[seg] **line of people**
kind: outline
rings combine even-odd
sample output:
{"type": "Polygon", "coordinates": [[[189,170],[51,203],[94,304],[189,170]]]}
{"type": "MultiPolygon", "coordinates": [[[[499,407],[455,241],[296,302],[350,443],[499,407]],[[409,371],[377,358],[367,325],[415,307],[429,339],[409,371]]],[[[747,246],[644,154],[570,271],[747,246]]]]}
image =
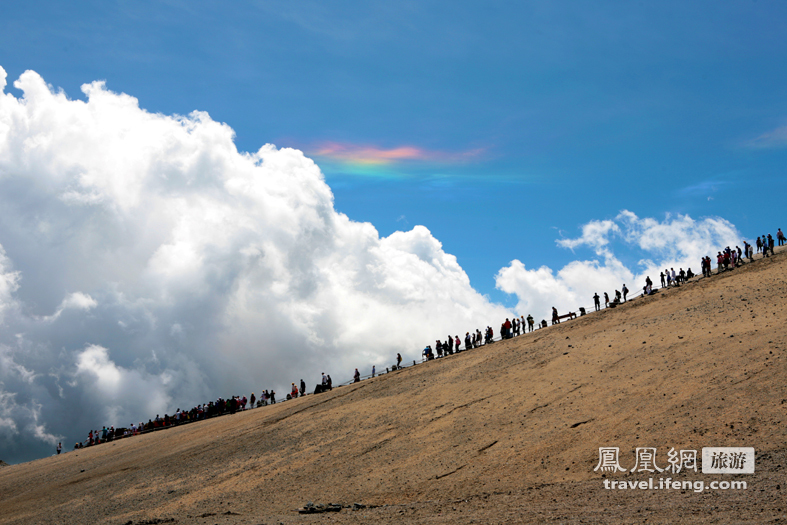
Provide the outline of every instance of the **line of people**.
{"type": "MultiPolygon", "coordinates": [[[[252,392],[249,400],[244,396],[233,396],[228,400],[219,398],[214,402],[198,405],[187,412],[177,409],[174,415],[165,414],[163,418],[158,415],[146,423],[132,424],[125,428],[103,427],[101,431],[91,429],[85,442],[76,442],[75,449],[107,442],[119,438],[217,416],[232,414],[246,409],[247,405],[251,408],[277,404],[274,390],[264,390],[259,399],[252,392]]],[[[737,246],[733,250],[728,246],[717,254],[717,273],[739,267],[744,257],[753,260],[754,248],[744,240],[744,249],[737,246]]],[[[526,317],[522,316],[504,320],[500,329],[501,339],[507,339],[535,330],[535,319],[530,314],[526,317]]],[[[424,361],[451,355],[462,351],[459,335],[449,336],[444,341],[436,340],[435,349],[428,345],[423,351],[424,361]]],[[[662,289],[679,286],[696,276],[689,267],[686,272],[681,267],[678,272],[671,268],[660,273],[662,289]]],[[[473,332],[466,332],[464,341],[465,351],[494,342],[494,330],[488,325],[483,334],[477,329],[473,332]]],[[[762,253],[764,258],[774,255],[774,238],[769,234],[765,234],[755,240],[756,253],[762,253]]],[[[621,290],[615,290],[615,297],[611,302],[607,292],[603,293],[605,307],[614,307],[627,301],[628,289],[624,283],[621,290]]],[[[306,383],[301,378],[299,387],[293,381],[287,401],[306,394],[306,383]]],[[[332,390],[331,376],[323,373],[321,383],[315,388],[315,393],[332,390]]],[[[704,278],[712,275],[711,258],[706,256],[701,259],[701,268],[704,278]]],[[[653,294],[653,283],[647,275],[643,289],[644,296],[653,294]]],[[[776,237],[779,246],[784,246],[787,240],[779,227],[776,237]]],[[[596,292],[593,297],[595,310],[600,311],[600,296],[596,292]]],[[[553,306],[553,324],[559,323],[561,317],[553,306]]],[[[397,352],[397,363],[393,366],[394,370],[401,368],[402,356],[397,352]]],[[[356,367],[353,377],[353,382],[360,382],[361,375],[356,367]]],[[[540,328],[547,328],[546,319],[539,323],[540,328]]],[[[57,449],[58,455],[63,447],[59,442],[57,449]]],[[[585,308],[580,308],[581,315],[585,315],[585,308]]],[[[374,366],[371,377],[375,376],[374,366]]],[[[566,315],[576,316],[573,312],[566,315]]]]}
{"type": "MultiPolygon", "coordinates": [[[[482,334],[480,328],[472,332],[467,331],[464,340],[464,349],[461,348],[462,342],[458,335],[453,336],[449,335],[444,342],[440,340],[436,340],[434,349],[429,344],[422,350],[422,362],[451,355],[461,351],[473,349],[494,342],[494,329],[488,325],[482,334]]],[[[528,332],[532,332],[535,328],[535,321],[531,314],[526,317],[522,316],[505,319],[500,328],[501,339],[508,339],[528,332]]],[[[545,319],[542,325],[546,325],[545,319]]]]}
{"type": "MultiPolygon", "coordinates": [[[[132,423],[127,427],[103,427],[101,431],[97,430],[90,430],[85,441],[75,443],[74,449],[79,449],[112,441],[118,439],[174,426],[224,415],[230,415],[247,409],[276,404],[276,391],[265,389],[258,399],[253,391],[248,399],[246,396],[233,396],[227,400],[219,397],[216,401],[198,405],[187,411],[178,408],[173,415],[166,414],[162,417],[158,414],[146,423],[142,422],[138,424],[132,423]]],[[[305,381],[300,379],[300,389],[292,382],[292,391],[286,396],[288,400],[304,395],[306,388],[305,381]]],[[[329,376],[323,375],[323,383],[330,390],[332,381],[329,376]]],[[[59,444],[58,454],[63,446],[59,444]]]]}

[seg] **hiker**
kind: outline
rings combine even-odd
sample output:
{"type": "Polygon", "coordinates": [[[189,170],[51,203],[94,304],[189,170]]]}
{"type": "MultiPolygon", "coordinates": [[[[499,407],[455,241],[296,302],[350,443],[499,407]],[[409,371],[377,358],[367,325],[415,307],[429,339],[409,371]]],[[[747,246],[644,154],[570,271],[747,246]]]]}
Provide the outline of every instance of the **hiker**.
{"type": "Polygon", "coordinates": [[[300,382],[300,395],[302,396],[306,395],[306,387],[305,383],[303,379],[301,379],[300,382]]]}
{"type": "Polygon", "coordinates": [[[322,374],[322,383],[320,383],[324,386],[327,386],[327,378],[324,372],[322,374]]]}
{"type": "Polygon", "coordinates": [[[762,251],[763,243],[760,237],[757,237],[756,242],[757,249],[757,253],[759,253],[762,251]]]}
{"type": "Polygon", "coordinates": [[[256,397],[254,392],[252,392],[250,398],[250,408],[254,408],[255,407],[256,397]]]}
{"type": "Polygon", "coordinates": [[[292,383],[291,384],[291,397],[294,399],[298,397],[298,388],[295,384],[294,382],[292,383]]]}
{"type": "Polygon", "coordinates": [[[557,309],[553,306],[552,309],[552,325],[559,324],[559,317],[557,309]]]}
{"type": "Polygon", "coordinates": [[[534,329],[534,319],[530,313],[527,318],[528,326],[530,332],[532,332],[534,329]]]}
{"type": "Polygon", "coordinates": [[[595,292],[593,297],[594,301],[595,312],[600,310],[600,296],[595,292]]]}
{"type": "Polygon", "coordinates": [[[448,334],[446,342],[447,346],[447,351],[449,355],[453,355],[453,346],[454,342],[452,337],[448,334]]]}
{"type": "Polygon", "coordinates": [[[61,453],[62,449],[62,444],[63,443],[59,442],[56,449],[58,456],[61,453]]]}
{"type": "MultiPolygon", "coordinates": [[[[400,353],[397,353],[397,368],[401,368],[401,366],[402,358],[400,353]]],[[[458,337],[456,343],[457,344],[457,348],[458,348],[459,342],[458,337]]]]}
{"type": "Polygon", "coordinates": [[[770,233],[767,237],[768,241],[768,246],[772,256],[773,254],[774,256],[774,240],[770,233]]]}
{"type": "Polygon", "coordinates": [[[270,403],[272,404],[276,404],[275,395],[275,391],[271,390],[269,395],[270,397],[270,403]]]}
{"type": "Polygon", "coordinates": [[[691,279],[695,276],[691,269],[692,268],[688,268],[686,274],[686,280],[691,279]]]}
{"type": "Polygon", "coordinates": [[[609,297],[607,292],[604,292],[605,308],[608,308],[609,306],[609,301],[610,303],[609,297]]]}
{"type": "Polygon", "coordinates": [[[328,390],[332,390],[332,380],[330,375],[328,375],[327,378],[327,384],[328,390]]]}
{"type": "Polygon", "coordinates": [[[511,336],[511,330],[512,326],[511,323],[507,317],[504,324],[505,331],[504,332],[504,337],[506,338],[510,338],[511,336]]]}
{"type": "Polygon", "coordinates": [[[665,276],[664,272],[661,272],[660,276],[661,280],[661,286],[663,289],[666,285],[665,284],[665,276]]]}
{"type": "Polygon", "coordinates": [[[625,302],[629,291],[625,284],[623,284],[622,291],[623,297],[623,301],[625,302]]]}
{"type": "Polygon", "coordinates": [[[357,368],[356,367],[354,374],[353,379],[354,377],[354,383],[360,382],[360,374],[357,368]]]}
{"type": "Polygon", "coordinates": [[[472,348],[472,344],[471,339],[469,332],[466,332],[465,341],[465,349],[468,350],[472,348]]]}
{"type": "Polygon", "coordinates": [[[787,240],[787,239],[781,229],[779,228],[777,232],[778,247],[779,246],[783,246],[787,240]]]}

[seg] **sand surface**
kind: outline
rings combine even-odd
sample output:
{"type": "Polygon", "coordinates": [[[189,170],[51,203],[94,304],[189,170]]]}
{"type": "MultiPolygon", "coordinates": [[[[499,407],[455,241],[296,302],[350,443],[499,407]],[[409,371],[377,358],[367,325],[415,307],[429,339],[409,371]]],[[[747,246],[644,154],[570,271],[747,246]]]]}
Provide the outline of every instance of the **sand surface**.
{"type": "MultiPolygon", "coordinates": [[[[119,524],[176,523],[199,524],[364,523],[787,523],[787,329],[787,251],[735,270],[526,335],[317,395],[0,469],[0,523],[119,524]],[[680,480],[746,480],[747,490],[710,491],[672,490],[604,490],[602,474],[593,471],[604,446],[619,446],[622,467],[633,467],[635,447],[657,447],[656,466],[666,467],[668,450],[744,446],[756,449],[756,472],[750,475],[655,474],[680,480]],[[308,502],[368,506],[329,514],[301,515],[294,511],[308,502]]],[[[647,473],[606,475],[614,480],[644,480],[647,473]]]]}

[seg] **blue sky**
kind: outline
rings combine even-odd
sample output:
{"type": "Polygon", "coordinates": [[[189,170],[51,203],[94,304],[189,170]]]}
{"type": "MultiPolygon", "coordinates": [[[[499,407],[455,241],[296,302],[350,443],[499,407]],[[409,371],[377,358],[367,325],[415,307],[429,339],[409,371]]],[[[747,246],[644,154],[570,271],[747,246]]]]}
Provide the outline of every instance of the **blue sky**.
{"type": "Polygon", "coordinates": [[[0,433],[0,458],[11,463],[51,454],[58,440],[71,443],[105,424],[124,425],[208,400],[268,388],[286,392],[291,382],[331,372],[336,382],[389,364],[398,351],[411,360],[437,338],[498,324],[511,314],[545,317],[554,305],[562,311],[590,305],[593,292],[612,292],[624,282],[634,291],[663,267],[698,267],[699,256],[787,226],[779,199],[787,192],[787,5],[783,2],[526,2],[105,1],[3,3],[0,7],[0,66],[8,75],[0,102],[0,433]]]}
{"type": "Polygon", "coordinates": [[[762,145],[752,141],[787,124],[787,45],[787,5],[781,2],[664,2],[646,5],[629,2],[231,2],[6,2],[0,24],[0,61],[12,80],[29,68],[77,99],[81,83],[104,78],[109,89],[134,95],[147,110],[169,114],[202,110],[236,130],[238,149],[255,152],[263,143],[299,148],[317,160],[334,192],[337,209],[357,220],[372,222],[382,235],[417,224],[426,225],[468,272],[475,287],[499,300],[507,299],[494,289],[494,274],[500,266],[517,257],[530,265],[557,264],[571,257],[553,243],[560,235],[574,236],[583,222],[615,216],[624,207],[642,216],[664,217],[665,212],[723,216],[749,236],[774,228],[781,216],[766,196],[786,191],[787,138],[762,145]],[[444,155],[417,162],[395,162],[366,169],[314,155],[326,142],[391,150],[408,146],[444,155]],[[470,150],[477,155],[450,160],[470,150]]]}

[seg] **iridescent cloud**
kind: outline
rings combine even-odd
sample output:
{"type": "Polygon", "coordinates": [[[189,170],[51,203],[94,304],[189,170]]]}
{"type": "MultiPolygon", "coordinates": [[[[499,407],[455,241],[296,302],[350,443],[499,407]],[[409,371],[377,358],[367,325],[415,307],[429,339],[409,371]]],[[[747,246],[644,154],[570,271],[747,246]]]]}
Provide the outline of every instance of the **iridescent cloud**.
{"type": "Polygon", "coordinates": [[[316,157],[356,165],[389,165],[404,162],[415,162],[433,164],[451,164],[468,162],[477,158],[483,154],[485,150],[481,148],[458,152],[449,152],[425,149],[412,146],[404,146],[388,149],[381,148],[376,146],[334,142],[324,142],[319,144],[308,153],[316,157]]]}

